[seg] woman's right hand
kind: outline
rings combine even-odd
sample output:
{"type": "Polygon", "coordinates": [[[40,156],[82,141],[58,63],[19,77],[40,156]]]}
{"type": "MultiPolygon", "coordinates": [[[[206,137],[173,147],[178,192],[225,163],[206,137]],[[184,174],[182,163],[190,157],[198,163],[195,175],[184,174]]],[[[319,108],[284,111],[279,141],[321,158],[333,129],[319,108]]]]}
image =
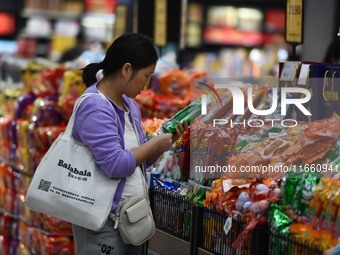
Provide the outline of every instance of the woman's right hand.
{"type": "Polygon", "coordinates": [[[169,133],[165,133],[167,134],[161,134],[154,137],[151,140],[157,147],[160,152],[164,152],[170,149],[172,144],[172,142],[173,134],[169,133]]]}
{"type": "Polygon", "coordinates": [[[136,160],[136,166],[140,165],[143,161],[146,161],[148,165],[149,164],[153,164],[163,152],[167,151],[171,148],[172,142],[173,134],[168,133],[166,134],[161,134],[154,137],[150,140],[142,145],[136,148],[131,150],[131,151],[134,155],[136,160]]]}

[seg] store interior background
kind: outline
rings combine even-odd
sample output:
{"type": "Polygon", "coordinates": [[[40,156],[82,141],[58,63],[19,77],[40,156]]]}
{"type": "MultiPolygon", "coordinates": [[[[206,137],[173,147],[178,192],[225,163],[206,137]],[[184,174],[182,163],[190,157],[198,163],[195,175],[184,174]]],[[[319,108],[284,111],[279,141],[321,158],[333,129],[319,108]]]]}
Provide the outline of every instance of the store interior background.
{"type": "MultiPolygon", "coordinates": [[[[336,37],[340,22],[339,1],[335,0],[320,1],[316,0],[304,1],[303,23],[303,44],[296,47],[296,57],[292,56],[292,47],[284,42],[284,22],[285,0],[248,0],[228,1],[214,0],[210,1],[200,0],[173,0],[167,2],[166,39],[166,44],[159,47],[161,56],[171,50],[177,55],[175,60],[179,67],[191,69],[201,69],[213,72],[220,67],[206,67],[209,61],[219,61],[229,54],[228,52],[220,53],[224,49],[230,49],[233,55],[235,49],[245,49],[247,53],[253,48],[262,49],[277,43],[281,48],[286,49],[289,55],[273,59],[277,62],[291,60],[322,62],[329,44],[336,37]],[[259,31],[254,32],[273,32],[266,27],[266,10],[271,9],[280,10],[281,28],[274,28],[275,33],[279,34],[279,39],[270,39],[266,42],[258,41],[236,41],[225,39],[217,40],[205,37],[205,29],[213,23],[219,22],[215,16],[215,20],[209,22],[209,16],[215,15],[216,11],[209,15],[209,9],[214,6],[225,7],[233,7],[235,11],[239,8],[244,7],[254,8],[262,13],[259,31]],[[201,20],[190,21],[190,9],[192,4],[198,4],[201,9],[201,20]],[[203,58],[196,57],[202,53],[212,53],[212,55],[205,54],[203,58]],[[198,22],[190,28],[193,22],[198,22]],[[192,34],[195,38],[193,42],[192,34]]],[[[20,56],[24,58],[43,57],[56,61],[65,50],[75,44],[77,32],[82,25],[85,29],[87,39],[93,41],[100,41],[106,45],[110,44],[116,35],[114,30],[116,17],[115,8],[117,4],[127,6],[126,32],[142,32],[154,38],[155,1],[129,0],[56,0],[51,1],[15,0],[11,1],[0,0],[0,17],[1,21],[0,38],[0,55],[3,59],[9,56],[20,56]]],[[[245,22],[251,22],[247,25],[253,25],[251,19],[255,17],[246,17],[245,22]]],[[[256,61],[269,61],[260,55],[256,61]]],[[[275,74],[276,73],[265,72],[260,75],[275,74]]],[[[220,74],[228,76],[229,72],[220,74]]],[[[243,52],[235,54],[249,54],[243,52]]],[[[240,29],[248,30],[244,27],[240,29]]]]}

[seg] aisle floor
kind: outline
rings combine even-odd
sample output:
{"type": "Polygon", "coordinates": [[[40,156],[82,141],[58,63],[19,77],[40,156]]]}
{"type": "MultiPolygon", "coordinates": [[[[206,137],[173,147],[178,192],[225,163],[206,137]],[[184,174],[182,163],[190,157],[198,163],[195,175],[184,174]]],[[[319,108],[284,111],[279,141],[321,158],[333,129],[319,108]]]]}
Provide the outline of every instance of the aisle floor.
{"type": "Polygon", "coordinates": [[[163,255],[159,253],[150,249],[148,249],[148,255],[163,255]]]}

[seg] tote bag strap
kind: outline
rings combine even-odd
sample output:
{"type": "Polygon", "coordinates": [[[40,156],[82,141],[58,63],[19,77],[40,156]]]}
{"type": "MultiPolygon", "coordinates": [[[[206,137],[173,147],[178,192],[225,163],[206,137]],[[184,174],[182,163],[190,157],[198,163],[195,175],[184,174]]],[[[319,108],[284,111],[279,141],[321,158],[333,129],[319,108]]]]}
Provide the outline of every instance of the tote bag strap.
{"type": "MultiPolygon", "coordinates": [[[[148,195],[147,197],[148,191],[148,187],[146,181],[146,169],[144,167],[144,162],[142,162],[141,166],[142,170],[142,174],[144,175],[142,179],[143,179],[143,181],[145,188],[145,194],[148,200],[148,195]]],[[[137,141],[139,146],[141,146],[138,132],[136,126],[135,122],[132,116],[133,126],[134,124],[134,130],[136,135],[137,141]]]]}
{"type": "Polygon", "coordinates": [[[117,121],[117,115],[115,110],[110,101],[101,93],[87,93],[82,95],[76,100],[75,105],[73,111],[66,128],[64,133],[67,134],[71,135],[71,134],[74,124],[77,111],[80,105],[83,101],[85,99],[89,96],[94,95],[100,96],[101,97],[108,101],[114,112],[116,121],[117,121]]]}

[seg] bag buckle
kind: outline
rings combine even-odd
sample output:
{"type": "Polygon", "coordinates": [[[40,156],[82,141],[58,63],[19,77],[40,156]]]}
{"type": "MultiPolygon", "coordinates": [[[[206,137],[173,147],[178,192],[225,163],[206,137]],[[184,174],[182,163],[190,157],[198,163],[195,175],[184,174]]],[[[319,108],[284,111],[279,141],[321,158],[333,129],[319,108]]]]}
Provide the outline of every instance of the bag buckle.
{"type": "Polygon", "coordinates": [[[111,220],[113,220],[115,222],[114,225],[114,229],[117,229],[118,228],[119,220],[119,213],[117,213],[117,215],[112,212],[111,212],[109,216],[111,220]]]}

